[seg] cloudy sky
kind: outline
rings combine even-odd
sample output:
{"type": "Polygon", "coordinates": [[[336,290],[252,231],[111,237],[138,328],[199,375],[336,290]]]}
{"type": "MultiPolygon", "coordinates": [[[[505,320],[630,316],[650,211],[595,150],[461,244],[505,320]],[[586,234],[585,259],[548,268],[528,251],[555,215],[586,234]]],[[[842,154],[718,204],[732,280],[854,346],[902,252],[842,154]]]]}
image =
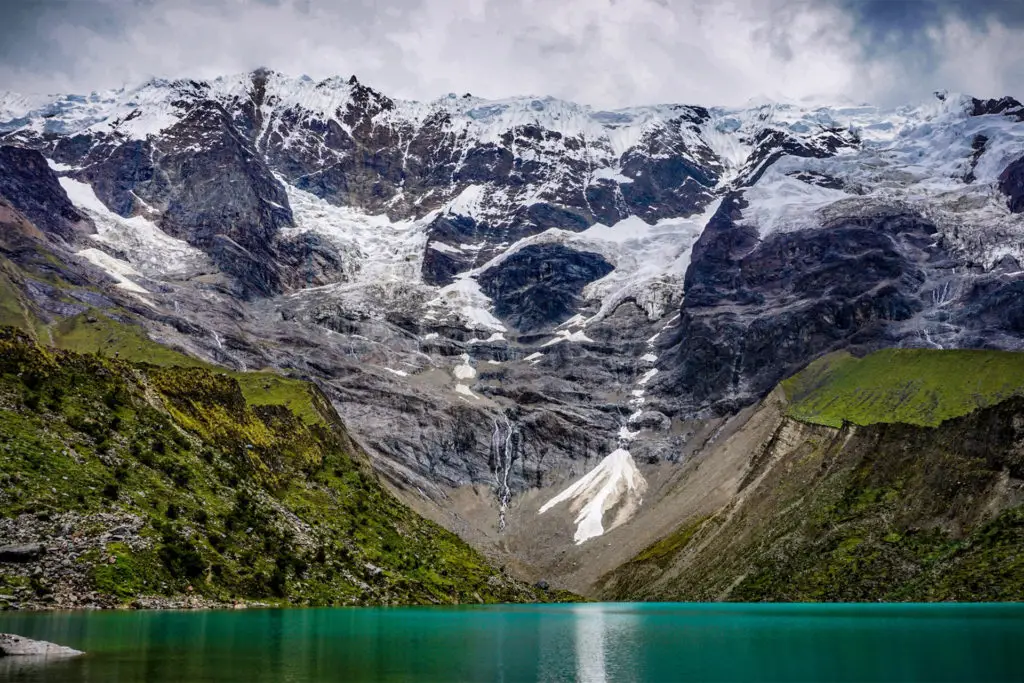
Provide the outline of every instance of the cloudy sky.
{"type": "Polygon", "coordinates": [[[755,97],[845,99],[886,104],[920,99],[941,88],[983,96],[1024,95],[1024,0],[177,0],[0,0],[0,89],[27,92],[83,92],[135,83],[152,76],[205,78],[265,66],[288,73],[320,77],[357,74],[360,80],[393,96],[422,99],[454,92],[496,97],[524,94],[548,94],[604,107],[663,102],[738,104],[755,97]]]}

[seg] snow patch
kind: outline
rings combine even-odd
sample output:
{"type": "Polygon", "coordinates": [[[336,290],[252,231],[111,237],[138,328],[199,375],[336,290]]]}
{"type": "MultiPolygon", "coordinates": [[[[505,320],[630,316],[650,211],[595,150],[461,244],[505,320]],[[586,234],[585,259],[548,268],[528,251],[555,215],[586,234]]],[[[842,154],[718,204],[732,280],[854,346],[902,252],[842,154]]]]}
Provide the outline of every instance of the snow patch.
{"type": "Polygon", "coordinates": [[[638,380],[638,385],[645,386],[654,376],[658,374],[659,370],[655,368],[652,368],[645,372],[643,376],[638,380]]]}
{"type": "Polygon", "coordinates": [[[470,397],[479,400],[480,397],[473,392],[471,390],[468,386],[461,384],[456,384],[454,388],[456,392],[462,395],[470,397]]]}
{"type": "Polygon", "coordinates": [[[492,300],[483,293],[476,280],[467,274],[463,274],[454,282],[438,290],[436,297],[425,304],[425,309],[437,319],[457,318],[470,329],[483,330],[494,332],[506,332],[506,327],[490,311],[492,300]]]}
{"type": "Polygon", "coordinates": [[[475,338],[469,340],[468,344],[475,344],[495,342],[502,341],[506,341],[504,334],[500,332],[493,332],[487,339],[483,339],[475,338]]]}
{"type": "Polygon", "coordinates": [[[632,178],[625,176],[621,173],[621,169],[607,167],[597,169],[593,172],[592,177],[593,181],[608,180],[622,184],[626,184],[634,182],[632,178]]]}
{"type": "Polygon", "coordinates": [[[428,248],[443,253],[449,253],[462,254],[462,250],[442,242],[434,241],[428,242],[428,248]]]}
{"type": "Polygon", "coordinates": [[[456,378],[461,380],[472,379],[477,376],[477,371],[470,363],[470,356],[467,354],[462,354],[462,363],[454,367],[453,372],[456,378]]]}
{"type": "Polygon", "coordinates": [[[96,225],[97,233],[89,237],[125,255],[135,275],[141,274],[151,278],[186,278],[200,273],[216,272],[216,268],[205,253],[183,241],[170,236],[145,217],[139,216],[124,218],[109,210],[96,195],[93,189],[89,184],[66,177],[59,177],[59,182],[73,204],[87,213],[96,225]]]}
{"type": "Polygon", "coordinates": [[[460,215],[475,218],[481,218],[483,213],[481,208],[485,197],[485,187],[481,185],[469,185],[454,199],[450,202],[447,208],[447,212],[451,214],[460,215]]]}
{"type": "Polygon", "coordinates": [[[557,505],[569,501],[571,510],[576,512],[574,542],[579,545],[592,538],[600,536],[606,531],[602,520],[606,512],[617,510],[608,530],[613,529],[628,520],[640,506],[647,486],[629,451],[620,448],[608,455],[592,470],[541,507],[538,514],[543,514],[557,505]]]}
{"type": "Polygon", "coordinates": [[[593,342],[594,340],[588,337],[583,330],[572,332],[565,330],[559,330],[556,337],[544,343],[541,347],[546,347],[563,342],[582,343],[593,342]]]}
{"type": "Polygon", "coordinates": [[[130,279],[143,276],[128,263],[115,258],[96,248],[86,248],[75,253],[106,272],[117,281],[116,286],[127,291],[143,294],[150,292],[134,282],[130,279]]]}
{"type": "Polygon", "coordinates": [[[49,158],[46,159],[49,168],[57,173],[75,170],[75,167],[65,164],[57,162],[49,158]]]}

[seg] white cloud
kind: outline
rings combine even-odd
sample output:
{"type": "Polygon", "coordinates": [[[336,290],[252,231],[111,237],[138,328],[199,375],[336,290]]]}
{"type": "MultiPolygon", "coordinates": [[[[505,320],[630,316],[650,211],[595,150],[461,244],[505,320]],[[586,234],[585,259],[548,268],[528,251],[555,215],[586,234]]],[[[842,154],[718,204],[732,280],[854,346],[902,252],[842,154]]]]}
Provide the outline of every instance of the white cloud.
{"type": "Polygon", "coordinates": [[[498,97],[522,94],[552,95],[604,107],[658,102],[741,103],[752,97],[796,98],[844,96],[854,100],[907,101],[941,87],[987,96],[1019,93],[1024,82],[1022,31],[996,22],[969,22],[953,12],[919,30],[913,51],[895,39],[884,45],[866,43],[855,17],[843,3],[794,0],[401,0],[386,5],[372,1],[316,2],[312,0],[160,0],[132,3],[121,0],[83,0],[51,6],[44,2],[29,22],[0,31],[0,41],[9,43],[0,62],[0,88],[28,91],[83,91],[137,82],[149,76],[206,78],[263,66],[316,78],[355,73],[364,82],[396,97],[428,99],[452,92],[498,97]]]}

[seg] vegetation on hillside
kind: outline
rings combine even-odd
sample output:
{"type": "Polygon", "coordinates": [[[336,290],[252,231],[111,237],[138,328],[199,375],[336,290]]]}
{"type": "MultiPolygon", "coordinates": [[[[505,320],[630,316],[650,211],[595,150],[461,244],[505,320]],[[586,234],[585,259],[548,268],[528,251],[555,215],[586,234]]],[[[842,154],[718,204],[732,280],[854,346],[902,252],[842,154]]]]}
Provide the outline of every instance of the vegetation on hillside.
{"type": "Polygon", "coordinates": [[[734,501],[708,517],[680,520],[679,528],[603,578],[604,597],[617,599],[777,601],[981,601],[1024,599],[1024,404],[1020,392],[1024,375],[1024,353],[889,350],[859,360],[843,354],[821,360],[784,384],[794,420],[781,418],[770,438],[753,454],[734,501]]]}
{"type": "MultiPolygon", "coordinates": [[[[204,367],[165,367],[104,356],[43,348],[22,332],[7,328],[0,332],[0,517],[11,523],[52,518],[72,511],[83,524],[98,524],[111,511],[142,520],[137,538],[110,541],[74,561],[88,566],[92,589],[125,603],[141,595],[180,595],[188,592],[213,600],[256,599],[295,604],[440,603],[538,600],[547,597],[490,568],[482,557],[455,536],[412,512],[383,488],[326,399],[313,385],[267,373],[241,375],[204,367]]],[[[22,568],[0,564],[0,595],[25,584],[22,568]]],[[[83,339],[82,327],[64,330],[63,341],[83,339]]]]}
{"type": "Polygon", "coordinates": [[[803,371],[781,383],[790,403],[789,416],[808,423],[839,427],[845,422],[863,426],[880,423],[902,423],[933,427],[948,419],[965,415],[981,407],[993,405],[1011,396],[1024,394],[1024,354],[999,351],[971,350],[885,349],[858,359],[845,352],[831,354],[812,363],[803,371]]]}

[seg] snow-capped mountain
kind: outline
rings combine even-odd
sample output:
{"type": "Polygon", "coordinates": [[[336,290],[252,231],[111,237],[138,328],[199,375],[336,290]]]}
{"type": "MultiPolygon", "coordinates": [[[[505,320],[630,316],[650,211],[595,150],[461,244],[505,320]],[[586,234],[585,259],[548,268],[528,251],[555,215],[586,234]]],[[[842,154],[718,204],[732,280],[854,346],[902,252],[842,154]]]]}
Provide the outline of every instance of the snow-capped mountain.
{"type": "MultiPolygon", "coordinates": [[[[984,101],[940,92],[929,102],[891,109],[768,102],[737,108],[666,105],[604,111],[543,96],[487,101],[465,93],[422,103],[392,99],[352,78],[317,81],[262,70],[209,81],[154,81],[118,91],[48,97],[0,96],[0,195],[82,266],[107,273],[111,308],[128,311],[156,337],[216,362],[239,367],[273,366],[318,379],[392,481],[439,499],[467,483],[492,487],[503,520],[513,494],[580,476],[548,509],[581,507],[574,537],[586,541],[628,518],[646,487],[638,464],[680,460],[716,434],[723,417],[763,396],[778,380],[827,350],[905,345],[1021,348],[1024,337],[1024,219],[1024,108],[1013,98],[984,101]]],[[[85,311],[42,287],[28,288],[42,317],[51,320],[85,311]]]]}

